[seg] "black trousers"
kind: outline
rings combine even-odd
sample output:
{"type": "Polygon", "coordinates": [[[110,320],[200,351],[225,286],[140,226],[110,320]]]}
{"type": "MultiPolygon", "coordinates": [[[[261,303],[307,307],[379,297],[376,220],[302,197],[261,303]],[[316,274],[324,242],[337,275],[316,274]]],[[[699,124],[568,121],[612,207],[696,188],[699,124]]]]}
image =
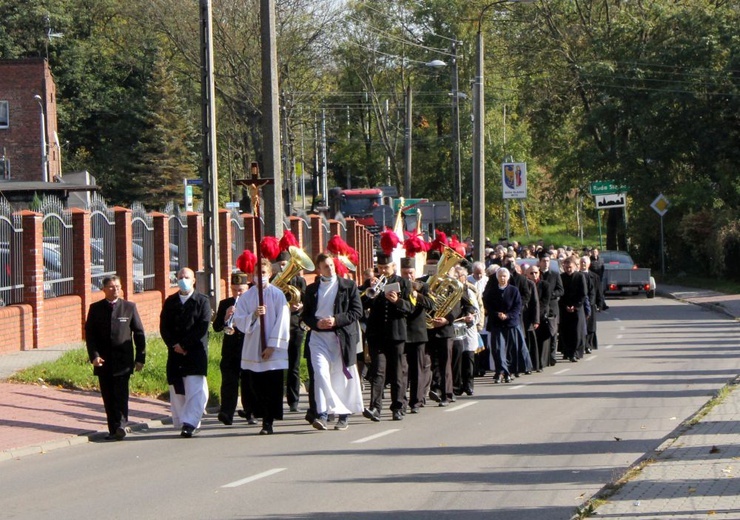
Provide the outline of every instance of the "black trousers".
{"type": "Polygon", "coordinates": [[[473,391],[474,387],[475,365],[475,352],[471,351],[463,351],[461,357],[461,389],[463,392],[468,391],[473,391]]]}
{"type": "Polygon", "coordinates": [[[114,434],[118,428],[123,426],[128,419],[129,379],[131,374],[119,375],[121,376],[105,375],[99,375],[99,384],[106,414],[108,428],[109,434],[114,434]]]}
{"type": "Polygon", "coordinates": [[[221,358],[220,369],[222,378],[221,387],[220,412],[226,413],[232,420],[236,409],[240,391],[242,407],[247,414],[253,413],[253,405],[250,398],[251,393],[247,379],[246,373],[240,367],[241,359],[241,355],[238,355],[239,359],[231,358],[225,356],[221,358]]]}
{"type": "Polygon", "coordinates": [[[296,328],[291,328],[288,349],[288,368],[286,376],[286,399],[289,406],[299,402],[300,386],[301,386],[300,371],[301,347],[304,341],[305,333],[300,327],[296,328]]]}
{"type": "Polygon", "coordinates": [[[409,392],[409,406],[413,408],[422,406],[426,403],[426,399],[431,378],[431,360],[426,348],[426,343],[423,342],[405,343],[405,351],[407,359],[408,368],[409,392]]]}
{"type": "Polygon", "coordinates": [[[255,415],[262,418],[264,424],[271,425],[274,420],[283,420],[283,414],[282,393],[283,387],[283,370],[268,370],[270,371],[260,372],[249,371],[249,376],[250,386],[254,400],[255,415]]]}
{"type": "Polygon", "coordinates": [[[453,338],[433,338],[428,341],[427,346],[431,347],[432,365],[432,383],[431,388],[444,394],[448,398],[453,395],[453,379],[451,362],[453,346],[453,338]]]}
{"type": "Polygon", "coordinates": [[[406,391],[408,376],[408,367],[404,350],[405,342],[379,339],[370,339],[370,350],[372,361],[372,371],[370,379],[371,384],[370,401],[370,407],[382,411],[382,401],[383,391],[387,374],[391,389],[391,410],[404,410],[406,406],[406,391]]]}
{"type": "Polygon", "coordinates": [[[456,395],[460,395],[462,392],[462,360],[464,348],[463,340],[459,339],[455,339],[453,342],[452,357],[451,362],[453,386],[453,391],[456,395]]]}

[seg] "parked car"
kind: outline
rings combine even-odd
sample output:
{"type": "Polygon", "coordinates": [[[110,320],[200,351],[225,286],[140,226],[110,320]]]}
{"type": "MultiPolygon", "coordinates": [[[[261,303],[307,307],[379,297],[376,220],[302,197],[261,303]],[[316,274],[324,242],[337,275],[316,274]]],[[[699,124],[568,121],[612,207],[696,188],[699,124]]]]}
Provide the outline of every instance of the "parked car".
{"type": "Polygon", "coordinates": [[[649,268],[639,268],[628,253],[621,251],[602,251],[600,255],[604,265],[604,276],[602,281],[605,295],[629,295],[644,294],[649,298],[655,298],[656,283],[649,268]]]}
{"type": "MultiPolygon", "coordinates": [[[[517,258],[516,260],[517,264],[521,266],[528,265],[538,265],[539,261],[537,258],[517,258]]],[[[550,270],[556,274],[560,274],[560,268],[558,260],[551,260],[550,265],[550,270]]]]}

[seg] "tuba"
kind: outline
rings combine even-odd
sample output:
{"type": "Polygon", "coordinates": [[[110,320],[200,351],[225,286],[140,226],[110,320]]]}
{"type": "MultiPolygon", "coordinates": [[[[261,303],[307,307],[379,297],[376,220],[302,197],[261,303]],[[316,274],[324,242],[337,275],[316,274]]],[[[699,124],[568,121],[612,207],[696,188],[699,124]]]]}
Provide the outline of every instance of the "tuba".
{"type": "Polygon", "coordinates": [[[288,305],[298,305],[301,301],[301,295],[299,290],[295,287],[289,284],[290,280],[301,270],[313,271],[315,267],[313,262],[303,250],[295,246],[290,246],[288,250],[291,258],[283,271],[274,278],[271,283],[278,288],[285,294],[288,305]]]}
{"type": "Polygon", "coordinates": [[[425,321],[428,329],[434,329],[433,318],[444,317],[452,310],[462,297],[466,288],[459,280],[452,278],[447,274],[452,267],[464,260],[464,257],[449,247],[445,247],[443,252],[437,265],[437,273],[429,279],[428,283],[429,287],[429,296],[433,301],[434,305],[432,310],[427,311],[425,321]]]}

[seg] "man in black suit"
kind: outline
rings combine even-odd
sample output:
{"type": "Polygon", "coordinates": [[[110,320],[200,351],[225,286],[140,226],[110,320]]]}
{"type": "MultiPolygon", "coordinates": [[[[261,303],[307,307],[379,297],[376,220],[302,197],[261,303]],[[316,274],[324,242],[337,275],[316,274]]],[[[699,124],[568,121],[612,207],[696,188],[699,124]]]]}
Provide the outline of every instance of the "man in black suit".
{"type": "Polygon", "coordinates": [[[413,263],[414,258],[407,257],[401,259],[401,276],[411,282],[412,286],[411,298],[413,309],[406,319],[407,325],[407,338],[405,344],[405,353],[407,358],[409,386],[410,390],[409,403],[410,413],[418,413],[421,407],[425,406],[427,393],[431,383],[431,358],[425,347],[428,339],[426,323],[426,315],[433,307],[433,302],[428,296],[428,285],[423,282],[416,280],[416,271],[413,263]]]}
{"type": "Polygon", "coordinates": [[[590,257],[584,255],[580,260],[580,269],[586,278],[587,284],[587,292],[589,303],[590,311],[586,316],[585,353],[591,353],[593,349],[598,349],[598,343],[596,333],[597,326],[596,313],[603,308],[604,302],[601,279],[598,274],[590,269],[590,257]]]}
{"type": "Polygon", "coordinates": [[[235,304],[239,297],[248,290],[248,275],[240,272],[231,274],[231,292],[232,296],[219,302],[217,312],[213,322],[213,330],[217,332],[224,331],[221,354],[220,369],[222,377],[221,392],[221,404],[217,419],[225,425],[232,425],[236,409],[240,386],[242,391],[242,404],[247,421],[251,424],[257,424],[252,415],[252,410],[246,378],[241,369],[241,361],[244,333],[231,323],[235,304]]]}
{"type": "MultiPolygon", "coordinates": [[[[372,362],[370,405],[362,412],[365,417],[377,422],[380,418],[383,391],[385,384],[387,369],[391,386],[391,408],[393,420],[402,420],[406,403],[406,390],[408,369],[404,352],[405,341],[407,337],[406,318],[413,308],[410,299],[411,283],[395,274],[395,264],[390,256],[380,253],[377,257],[378,274],[385,276],[388,286],[398,285],[398,290],[382,291],[374,295],[370,289],[362,297],[363,308],[370,310],[367,320],[367,338],[372,362]]],[[[372,283],[378,283],[375,278],[372,283]]]]}
{"type": "Polygon", "coordinates": [[[547,313],[551,334],[547,342],[543,342],[541,349],[549,351],[549,359],[547,365],[543,364],[543,366],[553,366],[557,363],[555,355],[558,347],[559,317],[560,317],[559,302],[560,297],[562,297],[564,290],[561,277],[556,273],[550,270],[551,256],[547,250],[542,250],[539,255],[540,276],[542,283],[547,283],[550,288],[549,308],[547,313]]]}
{"type": "Polygon", "coordinates": [[[199,427],[208,398],[208,387],[206,378],[208,363],[208,333],[211,316],[211,308],[207,296],[194,290],[194,272],[188,268],[183,268],[178,272],[177,277],[179,291],[165,300],[160,316],[160,334],[168,349],[168,354],[166,370],[170,393],[170,399],[174,428],[181,428],[181,437],[191,438],[199,427]]]}
{"type": "Polygon", "coordinates": [[[122,440],[126,435],[125,424],[128,418],[129,379],[132,372],[142,370],[145,360],[145,333],[135,303],[123,300],[120,280],[119,276],[110,276],[103,279],[103,290],[106,298],[90,305],[85,327],[88,356],[94,368],[94,374],[98,376],[100,389],[106,413],[109,435],[107,439],[122,440]]]}
{"type": "Polygon", "coordinates": [[[563,357],[575,362],[582,357],[585,343],[586,320],[584,307],[587,297],[587,282],[584,274],[578,270],[579,261],[574,255],[565,259],[562,265],[563,271],[560,276],[563,284],[564,292],[559,302],[560,308],[560,340],[562,344],[563,357]]]}

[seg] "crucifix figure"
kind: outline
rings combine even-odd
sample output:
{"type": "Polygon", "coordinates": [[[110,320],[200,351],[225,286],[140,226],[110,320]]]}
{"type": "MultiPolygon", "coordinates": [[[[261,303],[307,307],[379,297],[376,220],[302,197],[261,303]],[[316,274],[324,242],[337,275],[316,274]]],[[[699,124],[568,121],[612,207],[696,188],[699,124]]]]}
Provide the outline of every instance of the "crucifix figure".
{"type": "MultiPolygon", "coordinates": [[[[259,175],[259,164],[254,161],[251,165],[251,178],[235,180],[234,182],[240,185],[247,186],[250,192],[250,196],[252,204],[253,214],[257,219],[255,229],[255,233],[257,264],[257,269],[261,269],[262,254],[260,245],[262,240],[262,224],[260,218],[260,210],[261,206],[260,189],[263,185],[273,184],[274,179],[262,179],[259,175]]],[[[264,316],[260,315],[260,339],[262,351],[266,348],[266,338],[264,316]]],[[[262,276],[256,276],[258,289],[258,301],[260,306],[264,306],[264,300],[262,280],[262,276]]]]}

